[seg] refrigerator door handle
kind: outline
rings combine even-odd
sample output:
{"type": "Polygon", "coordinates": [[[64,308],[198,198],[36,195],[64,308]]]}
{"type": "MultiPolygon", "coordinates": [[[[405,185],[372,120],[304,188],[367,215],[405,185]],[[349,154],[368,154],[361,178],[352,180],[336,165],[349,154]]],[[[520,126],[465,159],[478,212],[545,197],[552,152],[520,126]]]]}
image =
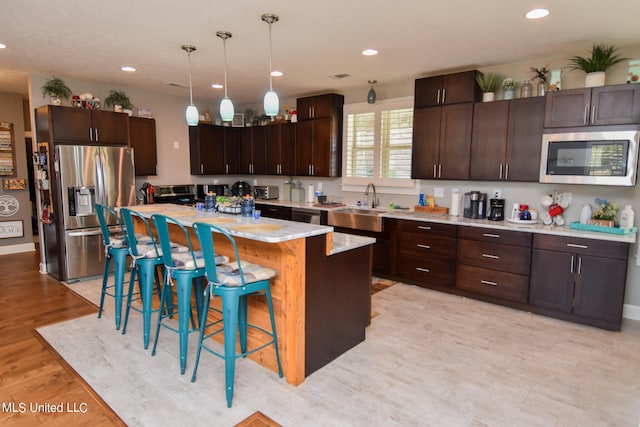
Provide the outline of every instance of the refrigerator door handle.
{"type": "Polygon", "coordinates": [[[105,183],[105,179],[103,163],[103,155],[101,150],[96,151],[96,164],[97,186],[97,190],[98,194],[96,196],[96,200],[102,204],[106,204],[105,183]]]}
{"type": "Polygon", "coordinates": [[[87,231],[69,232],[68,235],[72,237],[90,236],[95,235],[101,235],[102,233],[100,229],[97,230],[87,231]]]}

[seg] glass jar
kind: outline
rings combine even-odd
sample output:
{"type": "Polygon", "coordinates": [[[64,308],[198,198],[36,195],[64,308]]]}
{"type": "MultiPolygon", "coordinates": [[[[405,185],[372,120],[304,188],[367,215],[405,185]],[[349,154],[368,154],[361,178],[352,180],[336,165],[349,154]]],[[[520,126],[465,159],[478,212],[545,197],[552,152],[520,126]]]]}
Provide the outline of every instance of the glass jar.
{"type": "Polygon", "coordinates": [[[529,80],[525,80],[522,84],[520,90],[520,98],[527,98],[532,96],[532,94],[533,88],[531,83],[529,80]]]}
{"type": "Polygon", "coordinates": [[[255,207],[255,203],[253,197],[244,197],[241,202],[241,216],[247,218],[252,218],[253,216],[253,212],[255,207]]]}
{"type": "Polygon", "coordinates": [[[540,80],[537,84],[537,95],[540,96],[545,96],[545,95],[549,90],[549,83],[545,81],[540,80]]]}

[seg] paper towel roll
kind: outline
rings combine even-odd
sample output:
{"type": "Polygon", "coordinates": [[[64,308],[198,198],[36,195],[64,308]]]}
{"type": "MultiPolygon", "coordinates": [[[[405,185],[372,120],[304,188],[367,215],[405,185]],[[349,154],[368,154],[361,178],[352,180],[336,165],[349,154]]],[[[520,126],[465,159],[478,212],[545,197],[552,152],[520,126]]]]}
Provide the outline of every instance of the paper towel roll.
{"type": "Polygon", "coordinates": [[[315,201],[315,189],[313,184],[309,184],[308,186],[307,197],[307,202],[312,203],[315,201]]]}
{"type": "Polygon", "coordinates": [[[449,214],[452,216],[459,216],[460,200],[460,194],[458,189],[452,189],[451,200],[451,205],[449,214]]]}

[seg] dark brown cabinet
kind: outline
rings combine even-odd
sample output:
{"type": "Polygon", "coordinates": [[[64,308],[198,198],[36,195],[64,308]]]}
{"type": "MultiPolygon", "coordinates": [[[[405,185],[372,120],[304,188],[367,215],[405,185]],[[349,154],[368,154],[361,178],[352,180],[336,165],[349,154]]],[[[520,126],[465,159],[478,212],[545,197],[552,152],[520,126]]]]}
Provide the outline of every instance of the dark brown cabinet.
{"type": "Polygon", "coordinates": [[[640,123],[640,86],[631,84],[623,85],[615,85],[592,88],[574,89],[549,92],[546,99],[545,119],[544,126],[548,128],[561,127],[574,127],[596,125],[612,125],[640,123]]]}
{"type": "Polygon", "coordinates": [[[255,203],[255,209],[261,211],[261,216],[278,219],[291,220],[292,209],[291,207],[274,205],[261,203],[255,203]]]}
{"type": "Polygon", "coordinates": [[[415,179],[457,179],[461,180],[469,178],[470,153],[473,113],[473,103],[462,103],[440,107],[414,108],[414,114],[412,156],[412,168],[411,177],[415,179]]]}
{"type": "Polygon", "coordinates": [[[136,176],[142,176],[157,175],[156,131],[154,119],[137,117],[129,117],[130,145],[134,150],[134,159],[136,176]]]}
{"type": "Polygon", "coordinates": [[[223,127],[207,124],[199,124],[198,126],[189,126],[190,152],[190,173],[193,175],[204,175],[223,174],[225,169],[223,127]]]}
{"type": "Polygon", "coordinates": [[[480,101],[483,96],[476,80],[478,72],[475,70],[464,72],[417,79],[415,81],[414,105],[416,108],[433,106],[445,104],[450,104],[480,101]]]}
{"type": "Polygon", "coordinates": [[[475,104],[474,109],[473,127],[471,149],[470,178],[476,180],[500,180],[537,182],[539,178],[539,162],[534,160],[540,158],[545,105],[543,97],[535,97],[475,104]]]}
{"type": "Polygon", "coordinates": [[[455,282],[456,232],[456,226],[452,225],[417,221],[403,221],[397,222],[397,232],[393,233],[394,244],[397,248],[396,259],[396,268],[398,276],[403,280],[420,286],[431,287],[452,288],[455,282]]]}
{"type": "Polygon", "coordinates": [[[463,290],[502,299],[523,303],[527,303],[531,254],[531,233],[506,231],[485,228],[467,227],[462,227],[458,232],[456,279],[456,287],[463,290]]]}
{"type": "Polygon", "coordinates": [[[336,177],[341,175],[342,135],[342,107],[344,103],[344,96],[335,94],[327,94],[308,98],[302,98],[298,99],[297,105],[308,111],[308,114],[298,114],[299,121],[296,126],[296,161],[295,174],[302,176],[336,177]]]}
{"type": "Polygon", "coordinates": [[[84,143],[117,144],[127,145],[129,141],[129,118],[127,114],[100,110],[92,110],[69,107],[47,105],[37,108],[41,119],[50,122],[43,128],[52,133],[43,140],[52,140],[58,143],[84,143]]]}
{"type": "Polygon", "coordinates": [[[256,127],[240,128],[238,137],[239,153],[239,173],[258,174],[266,174],[266,131],[264,126],[256,127]]]}
{"type": "Polygon", "coordinates": [[[266,128],[266,173],[270,175],[295,175],[296,145],[296,124],[288,123],[269,125],[266,128]]]}
{"type": "Polygon", "coordinates": [[[535,235],[529,300],[530,305],[550,310],[551,316],[554,312],[574,316],[574,321],[613,330],[620,330],[626,279],[626,269],[629,245],[625,243],[545,235],[535,235]]]}

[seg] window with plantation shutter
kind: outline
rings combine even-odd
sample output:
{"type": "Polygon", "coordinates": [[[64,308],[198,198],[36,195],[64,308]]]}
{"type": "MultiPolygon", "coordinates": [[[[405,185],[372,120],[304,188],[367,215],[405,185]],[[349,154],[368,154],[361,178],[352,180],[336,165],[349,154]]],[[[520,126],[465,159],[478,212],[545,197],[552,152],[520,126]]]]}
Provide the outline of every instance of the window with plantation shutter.
{"type": "Polygon", "coordinates": [[[411,178],[411,154],[413,130],[413,98],[402,98],[380,101],[375,104],[349,104],[344,106],[343,163],[343,189],[357,191],[357,186],[362,186],[371,182],[375,184],[379,192],[384,192],[384,187],[392,187],[389,192],[396,191],[392,188],[402,187],[415,188],[415,182],[411,178]]]}

